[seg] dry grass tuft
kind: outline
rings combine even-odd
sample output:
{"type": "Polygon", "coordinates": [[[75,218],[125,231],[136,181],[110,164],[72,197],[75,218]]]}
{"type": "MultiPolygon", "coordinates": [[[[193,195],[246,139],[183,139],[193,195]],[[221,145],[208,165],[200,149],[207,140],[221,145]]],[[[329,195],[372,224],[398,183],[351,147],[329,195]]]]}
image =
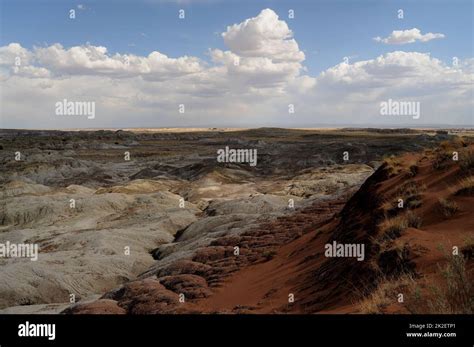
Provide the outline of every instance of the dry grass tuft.
{"type": "Polygon", "coordinates": [[[410,163],[408,169],[408,175],[409,177],[413,177],[417,175],[419,171],[419,168],[416,161],[414,161],[410,163]]]}
{"type": "Polygon", "coordinates": [[[440,198],[438,201],[438,208],[442,214],[446,217],[450,217],[454,215],[459,209],[458,205],[453,201],[448,199],[440,198]]]}
{"type": "Polygon", "coordinates": [[[445,282],[444,288],[434,287],[432,289],[432,298],[428,300],[428,305],[431,313],[450,314],[474,314],[474,287],[472,282],[468,277],[466,269],[466,259],[461,255],[452,255],[444,268],[438,266],[444,278],[445,282]]]}
{"type": "Polygon", "coordinates": [[[405,274],[395,279],[387,279],[386,277],[382,277],[374,291],[360,301],[357,305],[359,312],[365,314],[382,314],[389,305],[398,303],[398,295],[401,293],[407,292],[407,289],[414,287],[415,280],[412,274],[405,274]]]}
{"type": "Polygon", "coordinates": [[[378,283],[376,289],[366,296],[357,304],[359,312],[370,314],[384,313],[384,310],[390,305],[399,303],[399,298],[399,294],[403,294],[403,302],[400,304],[409,312],[415,314],[474,314],[474,285],[466,269],[466,259],[461,255],[447,257],[447,262],[444,267],[438,266],[443,277],[443,282],[436,286],[427,286],[423,284],[426,290],[422,290],[422,288],[415,278],[413,274],[405,274],[395,279],[389,279],[383,276],[378,283]]]}
{"type": "Polygon", "coordinates": [[[411,211],[409,211],[406,215],[407,223],[408,227],[410,227],[419,229],[422,225],[422,218],[411,211]]]}
{"type": "Polygon", "coordinates": [[[458,185],[453,191],[454,195],[467,196],[473,196],[474,194],[474,176],[470,176],[465,178],[460,181],[458,185]]]}
{"type": "Polygon", "coordinates": [[[416,228],[420,228],[422,224],[422,219],[413,212],[409,210],[406,214],[392,218],[387,218],[379,225],[379,229],[381,233],[380,240],[388,240],[397,238],[401,236],[402,232],[406,229],[410,227],[416,228]]]}
{"type": "Polygon", "coordinates": [[[386,163],[387,167],[388,170],[391,176],[393,176],[399,174],[402,170],[402,166],[399,160],[393,155],[384,158],[384,162],[386,163]]]}
{"type": "Polygon", "coordinates": [[[408,222],[405,216],[397,216],[397,217],[386,219],[379,225],[379,229],[381,233],[380,240],[392,240],[396,238],[400,237],[403,231],[408,228],[408,222]]]}
{"type": "Polygon", "coordinates": [[[433,164],[433,168],[438,170],[442,170],[446,168],[454,163],[453,158],[453,153],[450,151],[440,149],[436,151],[436,152],[433,164]]]}
{"type": "Polygon", "coordinates": [[[466,149],[460,153],[459,162],[460,160],[460,166],[462,171],[469,172],[473,170],[474,168],[474,150],[470,149],[466,149]]]}

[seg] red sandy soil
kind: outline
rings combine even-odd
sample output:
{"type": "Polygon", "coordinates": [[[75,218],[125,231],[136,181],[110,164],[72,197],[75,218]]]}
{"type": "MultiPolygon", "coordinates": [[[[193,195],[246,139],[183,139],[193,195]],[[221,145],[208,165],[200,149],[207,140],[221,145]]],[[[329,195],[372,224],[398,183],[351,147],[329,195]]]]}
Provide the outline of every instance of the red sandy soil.
{"type": "MultiPolygon", "coordinates": [[[[474,197],[472,193],[459,195],[454,193],[461,179],[473,175],[473,168],[462,169],[459,163],[448,159],[442,168],[434,169],[437,151],[425,151],[417,154],[408,154],[397,158],[399,165],[394,169],[384,163],[345,204],[342,200],[316,205],[264,225],[239,237],[223,238],[200,250],[193,258],[175,265],[167,277],[151,278],[134,281],[115,291],[107,294],[100,300],[92,304],[78,305],[67,311],[71,313],[302,313],[359,313],[358,302],[373,291],[380,277],[395,278],[404,273],[411,273],[431,285],[440,286],[442,277],[438,266],[447,263],[442,248],[450,252],[453,246],[458,246],[467,259],[467,273],[472,283],[474,270],[472,243],[466,247],[466,239],[474,237],[474,197]],[[410,210],[423,220],[421,227],[407,229],[393,241],[400,247],[383,249],[373,240],[380,236],[380,224],[387,216],[386,202],[396,201],[400,196],[400,188],[410,182],[420,190],[421,205],[410,210]],[[323,245],[334,240],[340,243],[365,243],[365,261],[360,262],[353,258],[326,258],[323,245]],[[439,210],[439,198],[448,198],[456,202],[460,210],[450,217],[445,217],[439,210]],[[178,303],[177,293],[186,293],[186,303],[178,303]],[[235,256],[232,250],[235,245],[240,246],[240,256],[235,256]],[[417,166],[415,174],[410,174],[410,165],[417,166]],[[294,303],[287,302],[289,294],[294,294],[294,303]]],[[[386,313],[407,313],[406,308],[396,303],[386,308],[386,313]]],[[[456,150],[464,152],[474,149],[459,144],[456,150]]],[[[408,212],[406,207],[393,212],[400,216],[408,212]]]]}

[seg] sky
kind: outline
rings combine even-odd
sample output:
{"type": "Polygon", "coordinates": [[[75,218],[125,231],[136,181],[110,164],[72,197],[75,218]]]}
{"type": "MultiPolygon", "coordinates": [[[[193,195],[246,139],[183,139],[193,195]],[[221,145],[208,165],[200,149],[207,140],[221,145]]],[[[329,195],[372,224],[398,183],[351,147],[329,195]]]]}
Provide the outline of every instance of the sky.
{"type": "Polygon", "coordinates": [[[326,1],[143,0],[88,1],[0,0],[0,128],[83,128],[162,127],[278,126],[293,127],[338,126],[472,126],[474,122],[473,84],[474,80],[473,0],[393,1],[346,0],[326,1]],[[89,102],[95,105],[94,118],[78,114],[58,114],[57,103],[66,100],[70,102],[89,102]],[[420,114],[381,114],[381,105],[419,104],[420,114]],[[184,18],[179,18],[180,10],[184,10],[184,18]]]}

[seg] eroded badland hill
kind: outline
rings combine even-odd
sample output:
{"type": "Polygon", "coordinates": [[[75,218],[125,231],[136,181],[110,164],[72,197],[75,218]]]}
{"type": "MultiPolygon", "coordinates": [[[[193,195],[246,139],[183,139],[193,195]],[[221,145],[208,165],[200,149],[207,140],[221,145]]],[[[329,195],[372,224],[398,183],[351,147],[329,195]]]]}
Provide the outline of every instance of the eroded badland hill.
{"type": "Polygon", "coordinates": [[[216,131],[171,132],[113,131],[37,131],[1,130],[0,243],[33,243],[39,246],[39,259],[0,258],[0,307],[9,312],[120,313],[224,312],[229,313],[401,312],[463,312],[472,304],[473,190],[473,146],[470,138],[426,131],[358,129],[329,130],[254,129],[242,131],[216,131]],[[257,150],[258,164],[217,161],[216,152],[225,148],[257,150]],[[364,258],[326,256],[325,246],[332,243],[364,244],[364,258]],[[444,276],[463,271],[452,289],[444,276]],[[453,305],[448,296],[468,290],[466,294],[453,305]],[[452,257],[453,247],[457,247],[461,257],[452,257]],[[77,304],[69,306],[70,294],[75,296],[77,304]],[[400,293],[405,293],[403,303],[395,300],[400,293]],[[458,160],[452,160],[453,151],[459,154],[458,160]]]}

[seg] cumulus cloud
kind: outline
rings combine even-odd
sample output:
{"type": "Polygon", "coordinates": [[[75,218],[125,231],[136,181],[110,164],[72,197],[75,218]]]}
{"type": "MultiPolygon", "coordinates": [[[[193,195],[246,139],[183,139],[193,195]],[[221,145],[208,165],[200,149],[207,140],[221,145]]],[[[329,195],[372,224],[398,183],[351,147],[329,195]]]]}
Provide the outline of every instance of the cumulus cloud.
{"type": "Polygon", "coordinates": [[[157,50],[145,56],[109,53],[106,47],[87,45],[66,48],[59,44],[28,49],[15,42],[0,48],[0,79],[2,90],[2,127],[52,128],[93,127],[227,126],[259,126],[263,125],[298,126],[325,124],[406,124],[407,119],[383,118],[379,115],[379,102],[389,99],[420,101],[422,105],[422,116],[414,125],[439,123],[472,124],[473,90],[474,76],[472,59],[462,60],[452,67],[425,53],[394,51],[369,60],[338,64],[314,76],[308,75],[304,67],[304,56],[287,25],[272,10],[266,9],[257,16],[228,27],[222,36],[227,49],[209,49],[211,62],[207,63],[198,58],[187,56],[172,58],[157,50]],[[96,102],[96,118],[92,121],[85,118],[58,117],[54,113],[56,102],[63,99],[96,102]],[[178,114],[179,104],[186,104],[186,114],[178,114]],[[288,106],[291,102],[295,107],[295,114],[288,115],[288,106]],[[19,56],[21,65],[16,64],[19,56]]]}
{"type": "Polygon", "coordinates": [[[126,77],[131,77],[139,75],[151,80],[156,79],[166,79],[197,72],[202,71],[202,63],[198,58],[185,56],[176,59],[170,58],[163,54],[156,51],[152,52],[146,57],[141,57],[134,55],[123,55],[119,54],[109,55],[106,47],[86,45],[87,46],[76,46],[65,50],[59,43],[51,46],[43,48],[35,48],[33,52],[35,58],[38,63],[59,75],[106,75],[117,78],[126,77]]]}
{"type": "MultiPolygon", "coordinates": [[[[373,59],[358,61],[349,64],[342,62],[322,72],[316,79],[316,83],[311,93],[311,101],[307,97],[301,104],[308,105],[319,114],[324,115],[319,119],[326,124],[359,124],[404,126],[437,125],[474,125],[472,109],[474,108],[474,75],[472,70],[471,59],[464,60],[455,65],[448,65],[427,53],[414,52],[394,51],[379,56],[373,59]],[[414,120],[407,117],[380,116],[380,103],[389,99],[400,101],[420,102],[421,107],[421,119],[414,120]]],[[[302,111],[310,113],[310,109],[302,111]]]]}
{"type": "Polygon", "coordinates": [[[6,46],[0,47],[0,66],[5,67],[11,67],[23,64],[28,66],[31,62],[32,57],[32,53],[27,50],[17,43],[11,43],[6,46]]]}
{"type": "Polygon", "coordinates": [[[380,56],[374,59],[356,62],[352,64],[348,64],[342,63],[330,68],[322,73],[317,80],[321,81],[324,80],[333,83],[342,83],[347,85],[382,86],[398,85],[402,82],[417,85],[424,83],[457,84],[462,85],[469,84],[472,80],[472,75],[465,73],[463,69],[447,66],[437,59],[432,57],[427,53],[396,51],[380,56]]]}
{"type": "Polygon", "coordinates": [[[217,49],[209,51],[213,62],[224,67],[226,75],[231,78],[237,85],[264,88],[276,88],[281,92],[283,87],[298,77],[303,69],[302,61],[306,58],[294,38],[292,33],[285,21],[279,19],[278,15],[272,9],[264,9],[258,16],[248,19],[241,23],[228,26],[226,31],[222,35],[225,44],[231,50],[225,51],[217,49]]]}
{"type": "Polygon", "coordinates": [[[416,28],[406,30],[396,30],[392,32],[389,36],[385,38],[377,37],[374,38],[375,41],[380,42],[387,44],[397,44],[399,45],[404,44],[413,43],[417,41],[423,42],[427,42],[436,39],[444,38],[446,36],[441,33],[431,33],[422,34],[420,30],[416,28]]]}
{"type": "Polygon", "coordinates": [[[270,58],[275,61],[289,61],[300,62],[305,59],[304,53],[300,51],[297,42],[292,38],[293,34],[286,23],[278,18],[278,16],[272,9],[265,9],[256,17],[245,20],[244,22],[227,27],[227,31],[222,34],[225,44],[236,54],[245,57],[263,57],[270,58]]]}

